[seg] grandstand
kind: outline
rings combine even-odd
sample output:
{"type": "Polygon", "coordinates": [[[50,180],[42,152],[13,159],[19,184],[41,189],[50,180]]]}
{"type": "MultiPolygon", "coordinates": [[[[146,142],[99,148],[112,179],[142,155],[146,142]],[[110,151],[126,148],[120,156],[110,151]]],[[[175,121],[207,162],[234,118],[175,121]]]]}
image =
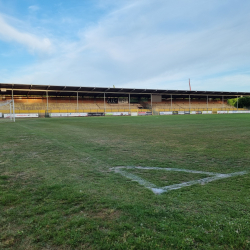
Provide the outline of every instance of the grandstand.
{"type": "MultiPolygon", "coordinates": [[[[250,93],[244,92],[227,92],[205,91],[168,90],[146,89],[103,88],[83,87],[61,86],[33,85],[0,83],[0,102],[12,99],[15,101],[15,114],[22,114],[26,113],[30,114],[35,113],[42,117],[46,114],[61,113],[86,113],[129,112],[129,114],[132,112],[145,112],[148,114],[157,114],[162,111],[202,111],[209,110],[215,113],[219,110],[236,110],[238,109],[227,104],[227,99],[250,95],[250,93]]],[[[9,112],[8,108],[1,108],[0,113],[4,114],[9,112]]]]}

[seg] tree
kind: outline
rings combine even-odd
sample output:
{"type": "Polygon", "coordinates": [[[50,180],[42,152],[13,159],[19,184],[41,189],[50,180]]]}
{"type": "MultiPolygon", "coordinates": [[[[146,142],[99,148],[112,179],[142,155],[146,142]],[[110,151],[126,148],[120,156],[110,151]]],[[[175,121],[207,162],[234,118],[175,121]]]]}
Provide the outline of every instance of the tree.
{"type": "MultiPolygon", "coordinates": [[[[239,98],[238,105],[239,108],[248,108],[249,110],[250,106],[250,97],[246,96],[248,97],[243,97],[239,98]]],[[[236,103],[236,108],[237,106],[237,101],[236,103]]]]}
{"type": "MultiPolygon", "coordinates": [[[[242,97],[238,98],[238,108],[245,108],[250,109],[250,97],[246,96],[248,97],[242,97]]],[[[232,98],[234,99],[228,99],[227,103],[232,106],[237,107],[237,98],[232,98]]]]}
{"type": "Polygon", "coordinates": [[[237,107],[237,98],[232,98],[234,99],[229,99],[228,98],[227,103],[232,106],[237,107]]]}

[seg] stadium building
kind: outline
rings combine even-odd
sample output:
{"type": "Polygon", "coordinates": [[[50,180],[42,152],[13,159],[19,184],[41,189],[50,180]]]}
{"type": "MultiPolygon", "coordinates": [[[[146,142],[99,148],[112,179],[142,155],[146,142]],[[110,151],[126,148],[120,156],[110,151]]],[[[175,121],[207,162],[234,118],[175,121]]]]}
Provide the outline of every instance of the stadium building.
{"type": "Polygon", "coordinates": [[[168,90],[150,89],[116,88],[92,87],[57,86],[0,83],[0,117],[9,117],[11,113],[8,103],[9,100],[14,100],[14,105],[13,109],[16,117],[43,117],[48,116],[52,117],[59,116],[93,116],[116,115],[143,115],[186,114],[244,112],[249,112],[231,106],[226,103],[228,99],[244,96],[249,96],[250,92],[233,92],[211,91],[168,90]]]}

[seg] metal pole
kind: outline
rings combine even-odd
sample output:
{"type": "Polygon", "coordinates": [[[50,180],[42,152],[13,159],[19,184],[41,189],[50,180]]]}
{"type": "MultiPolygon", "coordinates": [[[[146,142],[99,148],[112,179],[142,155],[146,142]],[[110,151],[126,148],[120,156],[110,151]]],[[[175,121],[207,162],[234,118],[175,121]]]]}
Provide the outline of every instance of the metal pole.
{"type": "Polygon", "coordinates": [[[131,115],[130,102],[130,92],[129,94],[129,111],[131,115]]]}
{"type": "Polygon", "coordinates": [[[207,111],[208,109],[208,94],[207,96],[207,111]]]}
{"type": "Polygon", "coordinates": [[[224,96],[222,96],[222,107],[224,110],[224,96]]]}
{"type": "Polygon", "coordinates": [[[151,109],[153,112],[152,107],[152,93],[151,96],[151,109]]]}
{"type": "Polygon", "coordinates": [[[13,99],[13,120],[15,123],[15,112],[14,101],[14,97],[13,99]]]}
{"type": "Polygon", "coordinates": [[[79,113],[78,104],[78,91],[77,94],[77,113],[79,113]]]}
{"type": "Polygon", "coordinates": [[[15,121],[14,114],[14,103],[13,92],[13,88],[12,90],[12,106],[13,104],[12,108],[13,108],[12,112],[12,116],[11,121],[13,117],[13,121],[15,121]]]}
{"type": "Polygon", "coordinates": [[[189,96],[189,112],[191,108],[190,99],[190,94],[189,96]]]}
{"type": "Polygon", "coordinates": [[[238,110],[238,95],[237,97],[237,112],[238,110]]]}
{"type": "Polygon", "coordinates": [[[171,112],[172,110],[172,93],[171,95],[171,112]]]}
{"type": "Polygon", "coordinates": [[[47,114],[48,112],[48,91],[46,91],[47,103],[47,114]]]}
{"type": "Polygon", "coordinates": [[[106,113],[106,109],[105,98],[105,92],[104,94],[104,113],[106,113]]]}
{"type": "Polygon", "coordinates": [[[10,104],[10,119],[12,122],[12,108],[11,103],[13,102],[8,103],[10,104]]]}

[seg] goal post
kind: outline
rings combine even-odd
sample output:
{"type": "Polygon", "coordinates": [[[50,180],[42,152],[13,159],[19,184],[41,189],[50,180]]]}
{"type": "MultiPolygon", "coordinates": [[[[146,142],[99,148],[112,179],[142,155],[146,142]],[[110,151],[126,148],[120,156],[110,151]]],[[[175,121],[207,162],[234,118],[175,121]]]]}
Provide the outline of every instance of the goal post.
{"type": "Polygon", "coordinates": [[[11,122],[12,121],[15,122],[15,108],[14,99],[10,99],[12,100],[2,101],[0,103],[0,118],[9,118],[11,122]]]}

